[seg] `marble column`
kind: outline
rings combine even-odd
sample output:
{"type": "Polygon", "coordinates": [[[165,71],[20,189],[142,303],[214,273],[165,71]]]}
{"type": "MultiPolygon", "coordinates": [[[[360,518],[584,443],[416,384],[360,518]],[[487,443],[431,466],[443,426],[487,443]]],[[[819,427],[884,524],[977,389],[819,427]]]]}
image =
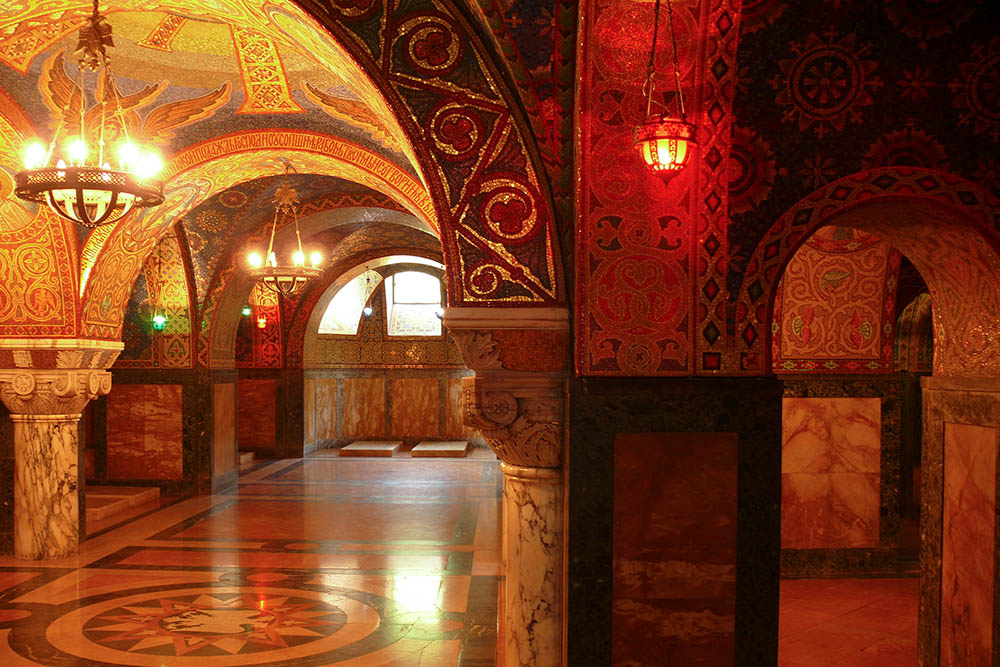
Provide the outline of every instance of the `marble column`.
{"type": "Polygon", "coordinates": [[[917,640],[921,666],[996,665],[1000,654],[1000,510],[1000,390],[1000,379],[923,377],[924,422],[921,481],[921,595],[917,640]]]}
{"type": "Polygon", "coordinates": [[[20,367],[0,369],[0,398],[9,412],[14,428],[14,550],[16,557],[35,560],[63,558],[77,553],[80,537],[82,476],[79,466],[78,422],[82,410],[89,401],[111,390],[111,374],[102,369],[112,363],[121,347],[119,343],[88,350],[47,349],[39,350],[17,350],[11,357],[20,367]],[[39,367],[46,361],[56,367],[39,367]]]}
{"type": "Polygon", "coordinates": [[[562,475],[559,469],[516,466],[504,463],[500,466],[504,474],[505,544],[509,559],[506,570],[506,626],[512,630],[504,637],[506,666],[559,664],[561,652],[561,615],[563,556],[563,492],[562,475]]]}
{"type": "Polygon", "coordinates": [[[505,667],[561,667],[564,663],[564,524],[565,492],[563,478],[566,400],[570,345],[567,310],[554,308],[512,309],[446,308],[443,321],[475,376],[463,378],[463,417],[465,424],[478,430],[500,460],[503,474],[502,557],[506,576],[503,637],[505,667]]]}
{"type": "Polygon", "coordinates": [[[80,415],[36,415],[13,414],[15,466],[14,475],[14,548],[16,557],[24,559],[55,559],[75,554],[79,543],[78,453],[78,432],[77,425],[80,415]]]}

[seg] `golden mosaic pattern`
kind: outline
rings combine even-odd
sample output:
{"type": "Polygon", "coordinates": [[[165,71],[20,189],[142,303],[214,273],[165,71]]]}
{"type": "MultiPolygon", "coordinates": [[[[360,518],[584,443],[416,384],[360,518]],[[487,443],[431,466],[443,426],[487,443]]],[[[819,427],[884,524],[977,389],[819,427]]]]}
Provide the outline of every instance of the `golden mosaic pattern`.
{"type": "Polygon", "coordinates": [[[141,46],[168,52],[172,51],[171,43],[181,28],[186,23],[187,19],[173,14],[168,14],[163,18],[149,35],[138,43],[141,46]]]}
{"type": "Polygon", "coordinates": [[[233,26],[232,32],[244,85],[245,100],[236,113],[254,114],[302,113],[303,109],[292,99],[286,77],[275,42],[262,32],[233,26]]]}

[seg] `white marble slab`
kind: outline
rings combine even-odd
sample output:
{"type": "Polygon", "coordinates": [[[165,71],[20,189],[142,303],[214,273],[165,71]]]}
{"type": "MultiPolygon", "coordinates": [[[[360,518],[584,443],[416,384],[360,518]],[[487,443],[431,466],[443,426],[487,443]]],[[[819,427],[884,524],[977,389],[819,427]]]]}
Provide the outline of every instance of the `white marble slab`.
{"type": "Polygon", "coordinates": [[[447,457],[464,458],[468,455],[469,447],[469,441],[422,441],[415,446],[411,451],[411,457],[447,457]]]}
{"type": "Polygon", "coordinates": [[[391,457],[399,450],[402,445],[402,441],[354,441],[354,442],[340,449],[340,457],[391,457]]]}

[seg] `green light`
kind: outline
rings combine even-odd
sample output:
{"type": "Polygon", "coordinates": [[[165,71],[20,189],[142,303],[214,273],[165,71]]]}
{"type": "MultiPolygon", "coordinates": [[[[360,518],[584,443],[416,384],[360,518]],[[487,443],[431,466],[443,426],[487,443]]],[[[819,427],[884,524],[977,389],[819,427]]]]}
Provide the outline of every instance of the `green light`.
{"type": "Polygon", "coordinates": [[[167,320],[165,316],[161,314],[153,315],[152,321],[152,325],[154,329],[158,331],[162,331],[165,327],[167,320]]]}
{"type": "Polygon", "coordinates": [[[251,314],[251,310],[250,306],[244,306],[241,311],[242,315],[245,317],[249,317],[251,314]]]}

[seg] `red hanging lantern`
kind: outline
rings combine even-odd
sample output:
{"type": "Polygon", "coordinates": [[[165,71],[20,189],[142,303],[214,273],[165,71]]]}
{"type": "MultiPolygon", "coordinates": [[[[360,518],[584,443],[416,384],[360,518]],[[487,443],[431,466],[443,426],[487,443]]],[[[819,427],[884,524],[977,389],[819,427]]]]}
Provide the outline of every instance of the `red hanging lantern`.
{"type": "Polygon", "coordinates": [[[646,82],[643,88],[647,101],[647,117],[643,124],[634,129],[634,144],[647,167],[665,182],[669,181],[687,165],[696,144],[694,125],[687,122],[681,85],[676,40],[673,27],[671,1],[667,0],[669,29],[672,43],[673,66],[679,117],[664,113],[653,113],[654,65],[659,26],[660,0],[656,0],[653,39],[648,62],[646,82]]]}
{"type": "Polygon", "coordinates": [[[678,119],[663,115],[657,116],[649,116],[643,124],[634,130],[635,145],[647,167],[664,181],[668,181],[686,166],[692,153],[692,147],[696,144],[694,125],[678,119]]]}

